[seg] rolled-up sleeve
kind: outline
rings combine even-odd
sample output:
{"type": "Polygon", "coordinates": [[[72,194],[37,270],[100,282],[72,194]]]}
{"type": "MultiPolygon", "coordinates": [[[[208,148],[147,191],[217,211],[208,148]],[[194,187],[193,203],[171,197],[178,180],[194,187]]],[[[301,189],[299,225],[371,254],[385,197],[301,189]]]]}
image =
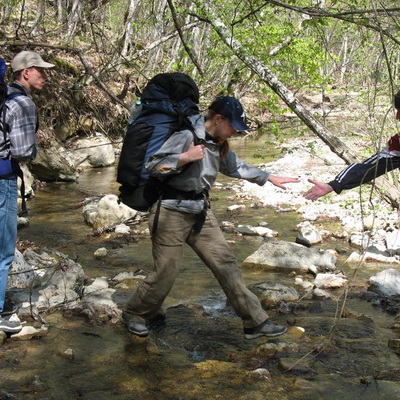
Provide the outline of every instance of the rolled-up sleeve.
{"type": "Polygon", "coordinates": [[[172,135],[154,155],[150,156],[146,164],[146,169],[150,176],[161,177],[181,173],[182,168],[178,167],[178,164],[181,153],[186,152],[193,140],[193,134],[189,131],[181,131],[172,135]]]}

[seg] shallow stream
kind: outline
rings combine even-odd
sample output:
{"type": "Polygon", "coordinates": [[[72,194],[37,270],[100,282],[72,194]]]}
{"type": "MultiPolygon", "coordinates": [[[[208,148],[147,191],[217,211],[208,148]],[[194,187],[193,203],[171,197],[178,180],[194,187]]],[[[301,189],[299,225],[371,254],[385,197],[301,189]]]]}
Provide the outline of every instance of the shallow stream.
{"type": "MultiPolygon", "coordinates": [[[[188,248],[185,252],[180,275],[167,301],[167,324],[154,329],[148,338],[139,338],[129,335],[123,326],[89,322],[85,318],[56,313],[44,316],[49,327],[48,334],[40,339],[23,342],[6,341],[0,349],[0,399],[102,400],[107,399],[173,400],[216,399],[281,399],[368,400],[400,398],[400,357],[387,347],[388,340],[400,337],[393,329],[394,317],[386,314],[369,301],[361,299],[358,294],[365,286],[365,276],[372,275],[373,271],[358,273],[345,305],[347,318],[334,319],[343,304],[343,291],[334,292],[338,301],[301,300],[290,313],[269,312],[274,320],[290,326],[288,334],[276,339],[247,341],[243,338],[241,322],[226,303],[222,292],[210,272],[188,248]],[[304,336],[295,328],[299,326],[305,329],[304,336]]],[[[110,278],[123,271],[150,270],[152,263],[149,237],[139,236],[137,241],[127,242],[108,239],[106,234],[97,237],[83,221],[82,202],[86,197],[117,192],[118,186],[115,182],[115,167],[83,172],[78,183],[47,183],[28,204],[30,225],[19,231],[19,239],[33,242],[40,247],[54,248],[76,259],[83,267],[88,277],[106,276],[110,278]],[[93,252],[100,247],[106,247],[109,255],[103,260],[94,259],[93,252]]],[[[249,208],[232,214],[226,213],[227,197],[235,194],[228,190],[214,189],[212,206],[220,221],[225,220],[254,225],[267,220],[270,228],[278,231],[281,239],[294,241],[296,235],[295,226],[301,221],[296,213],[276,214],[273,209],[249,208]]],[[[257,249],[261,242],[261,238],[227,235],[239,262],[257,249]]],[[[243,270],[245,283],[274,282],[293,285],[293,277],[260,271],[243,270]]],[[[260,143],[246,142],[246,147],[238,146],[237,151],[252,164],[259,162],[249,157],[257,152],[267,153],[267,149],[260,149],[260,143]]],[[[346,243],[326,243],[325,247],[346,249],[346,243]]],[[[349,275],[353,272],[343,267],[349,275]]]]}

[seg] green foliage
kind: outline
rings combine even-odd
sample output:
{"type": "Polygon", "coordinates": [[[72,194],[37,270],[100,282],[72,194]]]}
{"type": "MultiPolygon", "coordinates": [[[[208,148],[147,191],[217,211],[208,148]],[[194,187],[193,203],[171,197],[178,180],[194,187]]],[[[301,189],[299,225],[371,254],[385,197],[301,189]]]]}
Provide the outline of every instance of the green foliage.
{"type": "Polygon", "coordinates": [[[256,153],[252,155],[252,158],[257,159],[261,159],[263,160],[267,157],[263,154],[260,153],[256,153]]]}
{"type": "MultiPolygon", "coordinates": [[[[82,53],[93,70],[101,72],[100,76],[109,87],[115,85],[120,93],[125,76],[131,76],[130,91],[139,90],[150,76],[162,71],[173,70],[191,73],[201,86],[202,97],[208,98],[221,93],[257,99],[257,111],[262,111],[270,121],[279,121],[289,108],[235,56],[206,21],[215,18],[220,19],[234,39],[241,44],[241,51],[264,64],[291,91],[301,94],[329,93],[333,99],[339,93],[358,92],[357,101],[368,107],[364,134],[376,141],[388,127],[382,107],[390,96],[392,88],[400,87],[399,78],[398,43],[385,34],[395,35],[400,25],[397,13],[379,12],[373,0],[359,0],[343,2],[326,0],[320,9],[311,0],[292,0],[274,4],[260,0],[242,1],[208,0],[173,0],[183,40],[204,72],[202,76],[184,47],[176,29],[168,3],[151,0],[138,0],[133,3],[122,0],[80,2],[81,12],[76,15],[77,21],[72,21],[71,2],[61,0],[64,10],[61,20],[57,14],[57,2],[45,2],[45,12],[39,20],[36,36],[31,36],[32,27],[36,20],[39,0],[16,1],[5,0],[0,7],[0,26],[6,46],[17,36],[41,43],[50,42],[54,47],[50,52],[55,53],[57,45],[63,45],[68,28],[76,22],[76,28],[69,43],[82,53]],[[120,55],[126,35],[124,30],[127,25],[133,32],[127,47],[127,54],[120,55]],[[133,7],[131,20],[127,22],[129,5],[133,7]],[[308,14],[309,7],[320,13],[308,14]],[[334,16],[340,12],[340,19],[334,16]]],[[[380,9],[398,7],[398,0],[381,0],[380,9]]],[[[347,103],[332,100],[331,105],[347,108],[347,103]]],[[[280,137],[286,135],[273,125],[270,129],[280,137]]],[[[14,52],[19,46],[7,50],[14,52]]]]}

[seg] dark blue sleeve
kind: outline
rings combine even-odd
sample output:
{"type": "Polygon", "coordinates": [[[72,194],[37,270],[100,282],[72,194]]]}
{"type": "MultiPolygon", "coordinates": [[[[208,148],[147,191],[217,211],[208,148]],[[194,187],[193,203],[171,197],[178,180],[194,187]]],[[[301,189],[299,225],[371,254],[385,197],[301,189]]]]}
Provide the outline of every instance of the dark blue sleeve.
{"type": "Polygon", "coordinates": [[[381,152],[360,163],[353,163],[351,164],[337,175],[333,181],[329,182],[329,184],[337,194],[344,190],[348,190],[369,182],[378,177],[384,174],[400,167],[400,155],[394,155],[387,152],[381,152]]]}

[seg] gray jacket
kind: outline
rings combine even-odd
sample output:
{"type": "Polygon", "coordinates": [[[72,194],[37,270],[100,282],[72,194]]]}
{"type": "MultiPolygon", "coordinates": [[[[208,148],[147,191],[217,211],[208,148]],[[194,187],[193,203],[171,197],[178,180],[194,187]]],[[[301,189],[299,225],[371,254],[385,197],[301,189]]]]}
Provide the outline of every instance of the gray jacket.
{"type": "MultiPolygon", "coordinates": [[[[150,158],[146,164],[146,168],[149,174],[161,179],[168,177],[168,185],[174,188],[185,191],[194,191],[199,194],[205,191],[209,191],[213,186],[219,172],[230,177],[244,179],[262,186],[266,183],[270,174],[246,163],[239,158],[234,151],[229,151],[226,157],[222,161],[219,152],[220,144],[213,140],[210,136],[206,134],[204,127],[204,119],[202,115],[197,115],[190,118],[196,135],[205,146],[203,159],[192,163],[180,168],[177,167],[180,154],[188,150],[189,146],[193,141],[193,132],[186,130],[174,133],[154,155],[150,158]]],[[[203,200],[163,200],[162,205],[167,208],[193,213],[200,213],[203,208],[203,200]]]]}

